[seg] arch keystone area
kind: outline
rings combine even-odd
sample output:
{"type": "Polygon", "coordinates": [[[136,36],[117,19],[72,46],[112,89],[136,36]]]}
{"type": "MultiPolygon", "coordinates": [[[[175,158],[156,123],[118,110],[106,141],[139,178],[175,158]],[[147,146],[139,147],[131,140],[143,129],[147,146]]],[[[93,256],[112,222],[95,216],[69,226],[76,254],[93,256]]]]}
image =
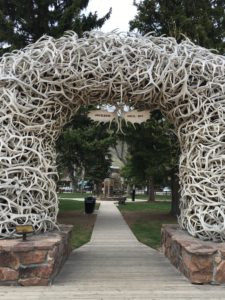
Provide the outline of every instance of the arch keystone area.
{"type": "Polygon", "coordinates": [[[78,39],[75,33],[69,32],[58,40],[47,36],[21,50],[6,54],[1,58],[0,65],[0,209],[0,234],[2,238],[15,236],[15,225],[31,223],[37,231],[49,231],[57,226],[58,203],[54,178],[56,174],[55,154],[55,143],[63,127],[72,117],[80,106],[88,104],[113,104],[121,101],[127,105],[151,110],[159,109],[174,126],[181,146],[180,171],[180,180],[182,188],[180,226],[191,234],[204,240],[225,241],[225,75],[225,58],[193,44],[188,39],[178,44],[174,38],[149,36],[134,36],[112,33],[105,34],[100,32],[86,33],[84,38],[78,39]]]}

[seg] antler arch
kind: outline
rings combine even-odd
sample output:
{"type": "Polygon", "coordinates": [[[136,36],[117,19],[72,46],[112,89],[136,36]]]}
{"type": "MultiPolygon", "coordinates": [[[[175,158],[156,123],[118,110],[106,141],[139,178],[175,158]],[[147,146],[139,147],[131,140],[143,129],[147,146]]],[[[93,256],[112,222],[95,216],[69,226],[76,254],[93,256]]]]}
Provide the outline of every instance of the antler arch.
{"type": "Polygon", "coordinates": [[[36,231],[52,230],[57,224],[56,219],[58,208],[54,178],[56,174],[55,157],[55,144],[64,124],[68,122],[80,106],[86,104],[112,104],[122,101],[126,104],[136,106],[144,106],[152,110],[158,107],[175,126],[181,147],[180,170],[180,178],[182,190],[180,225],[192,235],[207,240],[221,241],[225,239],[225,134],[225,94],[225,58],[217,55],[186,40],[179,44],[173,38],[149,36],[131,36],[114,32],[107,34],[99,32],[87,33],[84,38],[78,39],[75,33],[69,31],[66,35],[56,40],[47,36],[19,51],[4,55],[0,62],[0,137],[0,192],[0,233],[1,237],[10,237],[15,235],[15,224],[32,223],[36,231]]]}

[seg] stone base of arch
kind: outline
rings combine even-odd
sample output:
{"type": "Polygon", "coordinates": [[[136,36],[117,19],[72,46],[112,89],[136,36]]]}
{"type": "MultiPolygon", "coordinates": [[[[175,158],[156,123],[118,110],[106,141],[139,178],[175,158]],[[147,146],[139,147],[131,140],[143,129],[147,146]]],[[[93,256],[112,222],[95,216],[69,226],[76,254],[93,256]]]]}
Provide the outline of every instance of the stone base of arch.
{"type": "Polygon", "coordinates": [[[0,285],[27,286],[45,286],[51,284],[65,262],[71,251],[70,242],[71,234],[73,226],[71,225],[60,225],[60,231],[54,231],[27,237],[27,241],[22,241],[22,239],[8,239],[0,240],[0,285]]]}
{"type": "Polygon", "coordinates": [[[207,241],[203,241],[199,239],[195,238],[191,236],[185,231],[180,229],[178,225],[163,225],[161,232],[161,239],[162,249],[164,254],[176,268],[188,278],[191,283],[196,284],[225,284],[225,243],[216,243],[207,241]]]}

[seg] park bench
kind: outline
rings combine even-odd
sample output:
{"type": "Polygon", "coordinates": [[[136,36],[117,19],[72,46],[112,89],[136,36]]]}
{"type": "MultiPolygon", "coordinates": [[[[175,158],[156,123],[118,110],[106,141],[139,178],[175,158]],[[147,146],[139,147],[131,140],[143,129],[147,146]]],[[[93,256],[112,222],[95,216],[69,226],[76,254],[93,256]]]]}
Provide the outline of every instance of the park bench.
{"type": "Polygon", "coordinates": [[[126,196],[122,196],[118,197],[118,204],[125,204],[126,198],[126,196]]]}

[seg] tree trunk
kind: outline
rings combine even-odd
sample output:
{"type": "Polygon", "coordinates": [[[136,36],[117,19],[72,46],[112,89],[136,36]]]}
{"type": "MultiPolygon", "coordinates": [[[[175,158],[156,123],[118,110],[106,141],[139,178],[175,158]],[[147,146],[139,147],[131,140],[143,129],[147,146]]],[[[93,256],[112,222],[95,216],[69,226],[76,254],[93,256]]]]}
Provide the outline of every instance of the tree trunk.
{"type": "Polygon", "coordinates": [[[77,181],[74,175],[74,168],[72,166],[68,166],[67,170],[68,169],[69,176],[71,180],[72,184],[72,188],[73,192],[75,192],[77,184],[77,181]]]}
{"type": "Polygon", "coordinates": [[[149,202],[153,202],[155,201],[155,197],[154,182],[154,178],[151,176],[148,181],[148,200],[149,202]]]}
{"type": "Polygon", "coordinates": [[[171,176],[171,183],[172,195],[171,209],[170,213],[174,216],[179,216],[180,214],[179,201],[180,203],[180,186],[179,181],[178,170],[176,169],[174,169],[171,176]]]}
{"type": "Polygon", "coordinates": [[[81,182],[82,180],[81,189],[81,193],[84,193],[84,183],[85,173],[85,169],[82,165],[81,167],[81,182]]]}
{"type": "Polygon", "coordinates": [[[95,192],[97,196],[100,196],[102,193],[102,183],[100,182],[99,184],[99,182],[95,184],[96,188],[95,192]]]}
{"type": "Polygon", "coordinates": [[[131,187],[129,183],[128,182],[126,189],[127,196],[128,195],[130,195],[131,191],[131,187]]]}

